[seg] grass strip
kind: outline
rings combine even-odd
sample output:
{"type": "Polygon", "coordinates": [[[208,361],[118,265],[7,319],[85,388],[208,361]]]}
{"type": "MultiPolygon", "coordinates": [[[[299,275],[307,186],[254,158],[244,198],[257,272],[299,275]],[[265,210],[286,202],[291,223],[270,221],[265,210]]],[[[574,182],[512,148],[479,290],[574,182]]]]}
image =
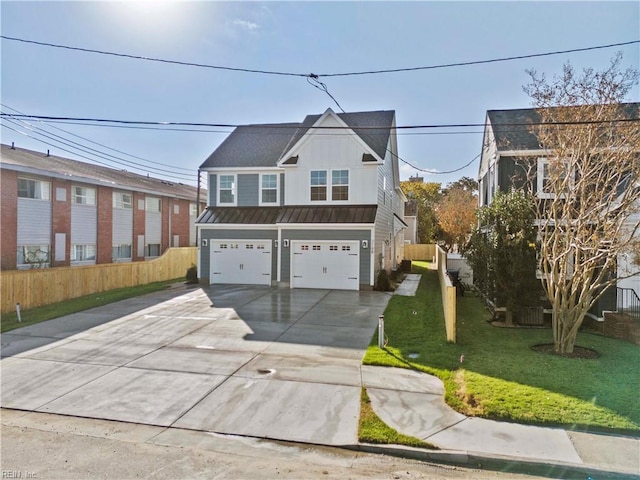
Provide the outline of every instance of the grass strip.
{"type": "Polygon", "coordinates": [[[402,434],[389,426],[379,418],[372,408],[370,399],[365,388],[361,389],[361,409],[358,432],[359,441],[363,443],[380,444],[391,444],[404,445],[418,448],[433,449],[439,449],[434,445],[414,437],[402,434]]]}
{"type": "Polygon", "coordinates": [[[48,305],[21,311],[22,322],[18,322],[17,312],[6,313],[2,315],[0,326],[0,331],[3,333],[18,328],[42,322],[48,320],[93,308],[126,299],[165,289],[171,285],[180,282],[182,278],[157,282],[138,286],[116,289],[83,296],[48,305]]]}
{"type": "Polygon", "coordinates": [[[376,333],[362,361],[366,364],[410,368],[434,375],[443,381],[446,389],[445,400],[452,408],[467,415],[514,422],[613,433],[640,434],[640,404],[637,400],[637,393],[640,389],[640,348],[628,342],[587,333],[579,333],[577,344],[598,351],[601,357],[595,359],[566,358],[532,351],[532,345],[553,342],[551,329],[511,328],[498,328],[491,325],[489,316],[480,299],[470,295],[458,297],[457,318],[458,344],[447,343],[446,338],[440,290],[437,273],[428,269],[427,263],[413,262],[414,272],[423,275],[415,297],[393,296],[385,311],[385,330],[388,345],[383,349],[378,349],[376,333]]]}

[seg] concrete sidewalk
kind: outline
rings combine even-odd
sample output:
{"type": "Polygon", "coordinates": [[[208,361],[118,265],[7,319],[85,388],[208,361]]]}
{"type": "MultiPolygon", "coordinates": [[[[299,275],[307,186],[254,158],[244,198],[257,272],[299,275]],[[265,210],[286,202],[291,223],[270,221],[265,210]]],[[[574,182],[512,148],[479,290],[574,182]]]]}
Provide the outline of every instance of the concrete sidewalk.
{"type": "MultiPolygon", "coordinates": [[[[612,473],[614,477],[629,476],[633,478],[640,474],[640,438],[592,434],[466,417],[448,407],[444,401],[444,386],[440,380],[428,374],[404,369],[363,365],[362,370],[363,386],[366,388],[374,410],[383,421],[398,431],[437,445],[442,451],[426,452],[423,456],[426,460],[441,461],[457,464],[490,464],[515,471],[518,466],[522,473],[537,473],[548,472],[553,469],[557,478],[569,478],[569,472],[586,477],[600,478],[607,473],[612,473]]],[[[385,453],[392,453],[393,449],[385,449],[385,453]]]]}

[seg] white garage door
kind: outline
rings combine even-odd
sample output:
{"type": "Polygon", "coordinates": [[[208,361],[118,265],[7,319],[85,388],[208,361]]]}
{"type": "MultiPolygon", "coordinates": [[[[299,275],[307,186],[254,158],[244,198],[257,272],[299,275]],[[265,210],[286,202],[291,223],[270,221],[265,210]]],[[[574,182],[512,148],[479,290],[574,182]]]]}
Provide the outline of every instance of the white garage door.
{"type": "Polygon", "coordinates": [[[359,241],[292,241],[292,257],[291,261],[292,277],[291,288],[317,288],[332,289],[359,290],[359,241]]]}
{"type": "Polygon", "coordinates": [[[271,285],[271,271],[272,253],[270,240],[210,240],[211,251],[210,266],[210,284],[248,284],[271,285]]]}

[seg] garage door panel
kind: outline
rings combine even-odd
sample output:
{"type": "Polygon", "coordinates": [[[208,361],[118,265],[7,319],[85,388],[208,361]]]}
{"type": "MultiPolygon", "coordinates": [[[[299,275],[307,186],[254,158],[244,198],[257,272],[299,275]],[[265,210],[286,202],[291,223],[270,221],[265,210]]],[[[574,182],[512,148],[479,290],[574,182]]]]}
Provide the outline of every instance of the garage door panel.
{"type": "Polygon", "coordinates": [[[359,290],[359,243],[351,241],[294,241],[292,245],[292,288],[321,288],[355,290],[359,290]]]}
{"type": "Polygon", "coordinates": [[[270,240],[231,240],[219,241],[213,240],[211,244],[211,267],[210,284],[248,284],[271,285],[271,275],[272,253],[270,240]]]}

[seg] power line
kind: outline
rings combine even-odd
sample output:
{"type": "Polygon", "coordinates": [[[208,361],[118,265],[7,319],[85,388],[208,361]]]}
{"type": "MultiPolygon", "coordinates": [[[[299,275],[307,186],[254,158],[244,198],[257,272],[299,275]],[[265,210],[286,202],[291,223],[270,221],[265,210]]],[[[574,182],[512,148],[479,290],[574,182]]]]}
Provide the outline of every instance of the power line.
{"type": "MultiPolygon", "coordinates": [[[[143,168],[134,166],[128,162],[124,162],[110,159],[102,155],[95,153],[73,144],[80,145],[75,142],[69,140],[67,141],[59,140],[53,137],[60,137],[54,134],[47,134],[38,132],[31,128],[23,126],[12,120],[4,118],[4,121],[19,127],[26,128],[35,134],[79,151],[110,162],[121,165],[133,170],[143,171],[148,174],[151,169],[143,165],[143,168]]],[[[81,157],[91,161],[110,168],[115,168],[112,164],[107,163],[61,147],[57,145],[47,142],[35,136],[14,129],[5,124],[2,128],[7,128],[28,137],[64,151],[81,157]]],[[[181,179],[188,180],[193,179],[189,175],[172,172],[166,170],[155,168],[154,171],[164,172],[181,179]]]]}
{"type": "Polygon", "coordinates": [[[278,71],[224,66],[165,59],[92,49],[32,40],[1,35],[1,39],[35,45],[110,56],[155,62],[202,68],[268,75],[316,78],[322,77],[357,76],[388,73],[395,73],[456,67],[493,63],[573,53],[624,46],[640,43],[640,40],[636,40],[595,46],[531,54],[512,56],[481,60],[412,67],[388,69],[335,73],[323,73],[319,74],[278,71]]]}
{"type": "MultiPolygon", "coordinates": [[[[142,161],[150,164],[154,167],[158,165],[165,166],[178,172],[188,172],[192,173],[192,170],[174,166],[155,161],[153,161],[116,149],[82,136],[55,126],[47,124],[47,122],[38,122],[46,124],[49,127],[89,142],[107,149],[142,161]]],[[[4,107],[20,114],[24,113],[7,105],[0,103],[0,106],[4,107]]],[[[48,133],[52,133],[23,120],[20,121],[35,128],[40,129],[48,133]]],[[[93,150],[99,153],[104,153],[105,155],[112,156],[106,153],[93,150]]],[[[115,156],[112,158],[121,158],[115,156]]],[[[120,160],[127,161],[122,159],[120,160]]],[[[61,138],[65,137],[58,137],[61,138]]]]}
{"type": "MultiPolygon", "coordinates": [[[[191,122],[147,121],[112,119],[32,115],[20,114],[0,113],[0,117],[6,117],[18,119],[27,119],[53,121],[86,122],[92,122],[101,124],[111,123],[125,125],[146,125],[166,127],[175,126],[205,127],[216,128],[258,127],[266,129],[290,129],[292,124],[261,124],[257,125],[247,124],[211,123],[191,122]]],[[[460,123],[458,124],[424,124],[396,126],[392,128],[388,126],[313,126],[314,129],[338,130],[342,129],[349,130],[355,128],[359,130],[388,130],[392,129],[399,130],[450,128],[462,128],[485,127],[486,123],[460,123]]],[[[538,122],[515,122],[495,123],[494,126],[511,126],[516,127],[585,125],[637,122],[640,118],[617,118],[602,120],[585,120],[538,122]]]]}

